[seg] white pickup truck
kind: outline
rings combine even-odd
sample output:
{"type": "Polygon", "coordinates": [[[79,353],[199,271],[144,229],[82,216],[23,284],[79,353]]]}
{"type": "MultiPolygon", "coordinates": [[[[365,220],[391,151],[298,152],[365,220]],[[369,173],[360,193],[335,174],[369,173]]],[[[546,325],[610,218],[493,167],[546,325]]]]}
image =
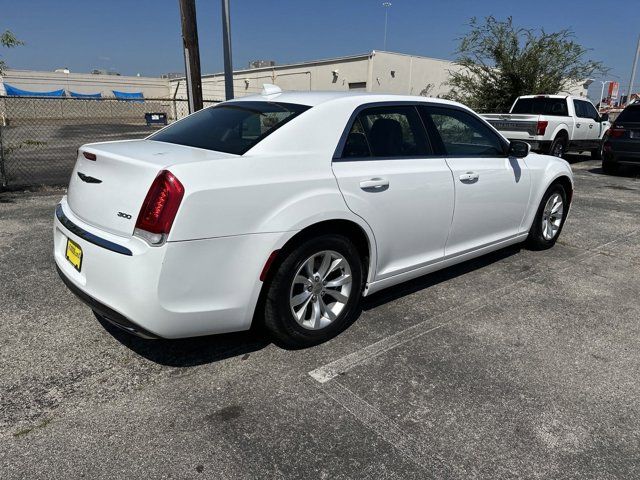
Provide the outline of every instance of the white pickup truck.
{"type": "Polygon", "coordinates": [[[602,140],[610,126],[607,114],[601,116],[591,102],[583,98],[564,95],[531,95],[518,97],[514,103],[509,114],[487,114],[481,115],[506,137],[510,140],[520,140],[528,142],[535,151],[560,157],[567,151],[590,151],[594,159],[602,158],[602,140]]]}

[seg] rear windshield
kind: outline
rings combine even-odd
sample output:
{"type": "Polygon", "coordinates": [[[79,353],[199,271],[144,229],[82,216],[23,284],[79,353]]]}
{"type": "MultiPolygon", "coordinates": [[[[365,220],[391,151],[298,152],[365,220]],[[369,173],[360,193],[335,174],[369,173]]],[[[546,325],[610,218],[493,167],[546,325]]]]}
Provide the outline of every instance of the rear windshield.
{"type": "Polygon", "coordinates": [[[627,122],[640,122],[640,105],[636,106],[631,106],[624,109],[616,119],[616,123],[627,122]]]}
{"type": "Polygon", "coordinates": [[[553,116],[568,116],[568,111],[566,99],[562,98],[523,98],[517,100],[512,109],[511,113],[518,114],[533,114],[553,116]]]}
{"type": "Polygon", "coordinates": [[[271,133],[284,124],[311,107],[285,103],[254,101],[242,101],[223,104],[201,110],[151,136],[151,140],[177,144],[234,154],[242,155],[271,133]]]}

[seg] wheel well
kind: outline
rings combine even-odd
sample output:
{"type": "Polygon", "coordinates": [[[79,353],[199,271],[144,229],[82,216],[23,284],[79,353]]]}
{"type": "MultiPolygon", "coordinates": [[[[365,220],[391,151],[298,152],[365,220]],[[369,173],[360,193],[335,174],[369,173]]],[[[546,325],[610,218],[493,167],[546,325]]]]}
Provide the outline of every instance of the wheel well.
{"type": "Polygon", "coordinates": [[[562,129],[556,134],[556,135],[554,139],[555,140],[561,137],[568,139],[568,133],[566,130],[562,129]]]}
{"type": "Polygon", "coordinates": [[[567,194],[567,200],[570,205],[572,199],[573,193],[573,186],[570,180],[567,176],[562,176],[555,179],[552,184],[560,184],[564,189],[567,194]]]}
{"type": "Polygon", "coordinates": [[[284,253],[290,251],[304,241],[315,236],[331,233],[344,235],[352,241],[359,253],[363,263],[363,278],[367,278],[369,266],[369,261],[371,253],[371,248],[369,240],[364,230],[357,223],[347,220],[337,220],[323,221],[306,227],[291,238],[287,242],[280,250],[278,257],[282,259],[284,253]]]}
{"type": "Polygon", "coordinates": [[[254,311],[252,323],[257,324],[262,323],[262,314],[270,282],[281,263],[286,257],[289,252],[306,240],[315,236],[331,233],[344,235],[353,242],[359,253],[363,264],[363,277],[365,284],[368,277],[370,255],[371,257],[371,246],[367,235],[363,229],[354,222],[347,220],[335,220],[323,221],[306,227],[289,239],[285,244],[277,253],[272,263],[268,266],[259,297],[254,311]]]}

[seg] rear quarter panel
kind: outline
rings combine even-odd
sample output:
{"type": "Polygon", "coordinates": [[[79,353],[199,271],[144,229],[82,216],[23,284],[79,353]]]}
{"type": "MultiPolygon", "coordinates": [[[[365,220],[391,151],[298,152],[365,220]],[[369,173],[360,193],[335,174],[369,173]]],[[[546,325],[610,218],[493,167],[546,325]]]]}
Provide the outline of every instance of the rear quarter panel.
{"type": "Polygon", "coordinates": [[[185,186],[185,195],[170,235],[169,241],[176,241],[225,236],[299,230],[317,222],[334,219],[352,220],[366,229],[366,223],[347,208],[331,168],[332,157],[346,123],[357,103],[356,99],[337,103],[333,102],[316,106],[274,132],[242,156],[173,166],[169,168],[185,186]]]}

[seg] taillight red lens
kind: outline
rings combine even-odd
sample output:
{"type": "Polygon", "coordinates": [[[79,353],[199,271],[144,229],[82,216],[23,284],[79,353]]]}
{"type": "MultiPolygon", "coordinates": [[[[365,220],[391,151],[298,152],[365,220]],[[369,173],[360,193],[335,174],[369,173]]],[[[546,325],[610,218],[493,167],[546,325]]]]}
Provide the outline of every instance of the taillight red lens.
{"type": "Polygon", "coordinates": [[[184,187],[176,177],[169,171],[163,170],[157,176],[151,186],[142,205],[140,212],[138,216],[135,228],[156,234],[168,234],[178,210],[184,194],[184,187]]]}
{"type": "Polygon", "coordinates": [[[89,160],[96,161],[96,157],[97,158],[95,154],[87,152],[83,152],[83,156],[87,159],[89,160]]]}
{"type": "Polygon", "coordinates": [[[620,138],[624,136],[625,132],[625,128],[620,126],[615,126],[615,125],[610,128],[609,133],[609,137],[616,138],[620,138]]]}
{"type": "Polygon", "coordinates": [[[546,129],[548,125],[548,121],[538,121],[537,124],[537,135],[544,135],[546,131],[546,129]]]}

